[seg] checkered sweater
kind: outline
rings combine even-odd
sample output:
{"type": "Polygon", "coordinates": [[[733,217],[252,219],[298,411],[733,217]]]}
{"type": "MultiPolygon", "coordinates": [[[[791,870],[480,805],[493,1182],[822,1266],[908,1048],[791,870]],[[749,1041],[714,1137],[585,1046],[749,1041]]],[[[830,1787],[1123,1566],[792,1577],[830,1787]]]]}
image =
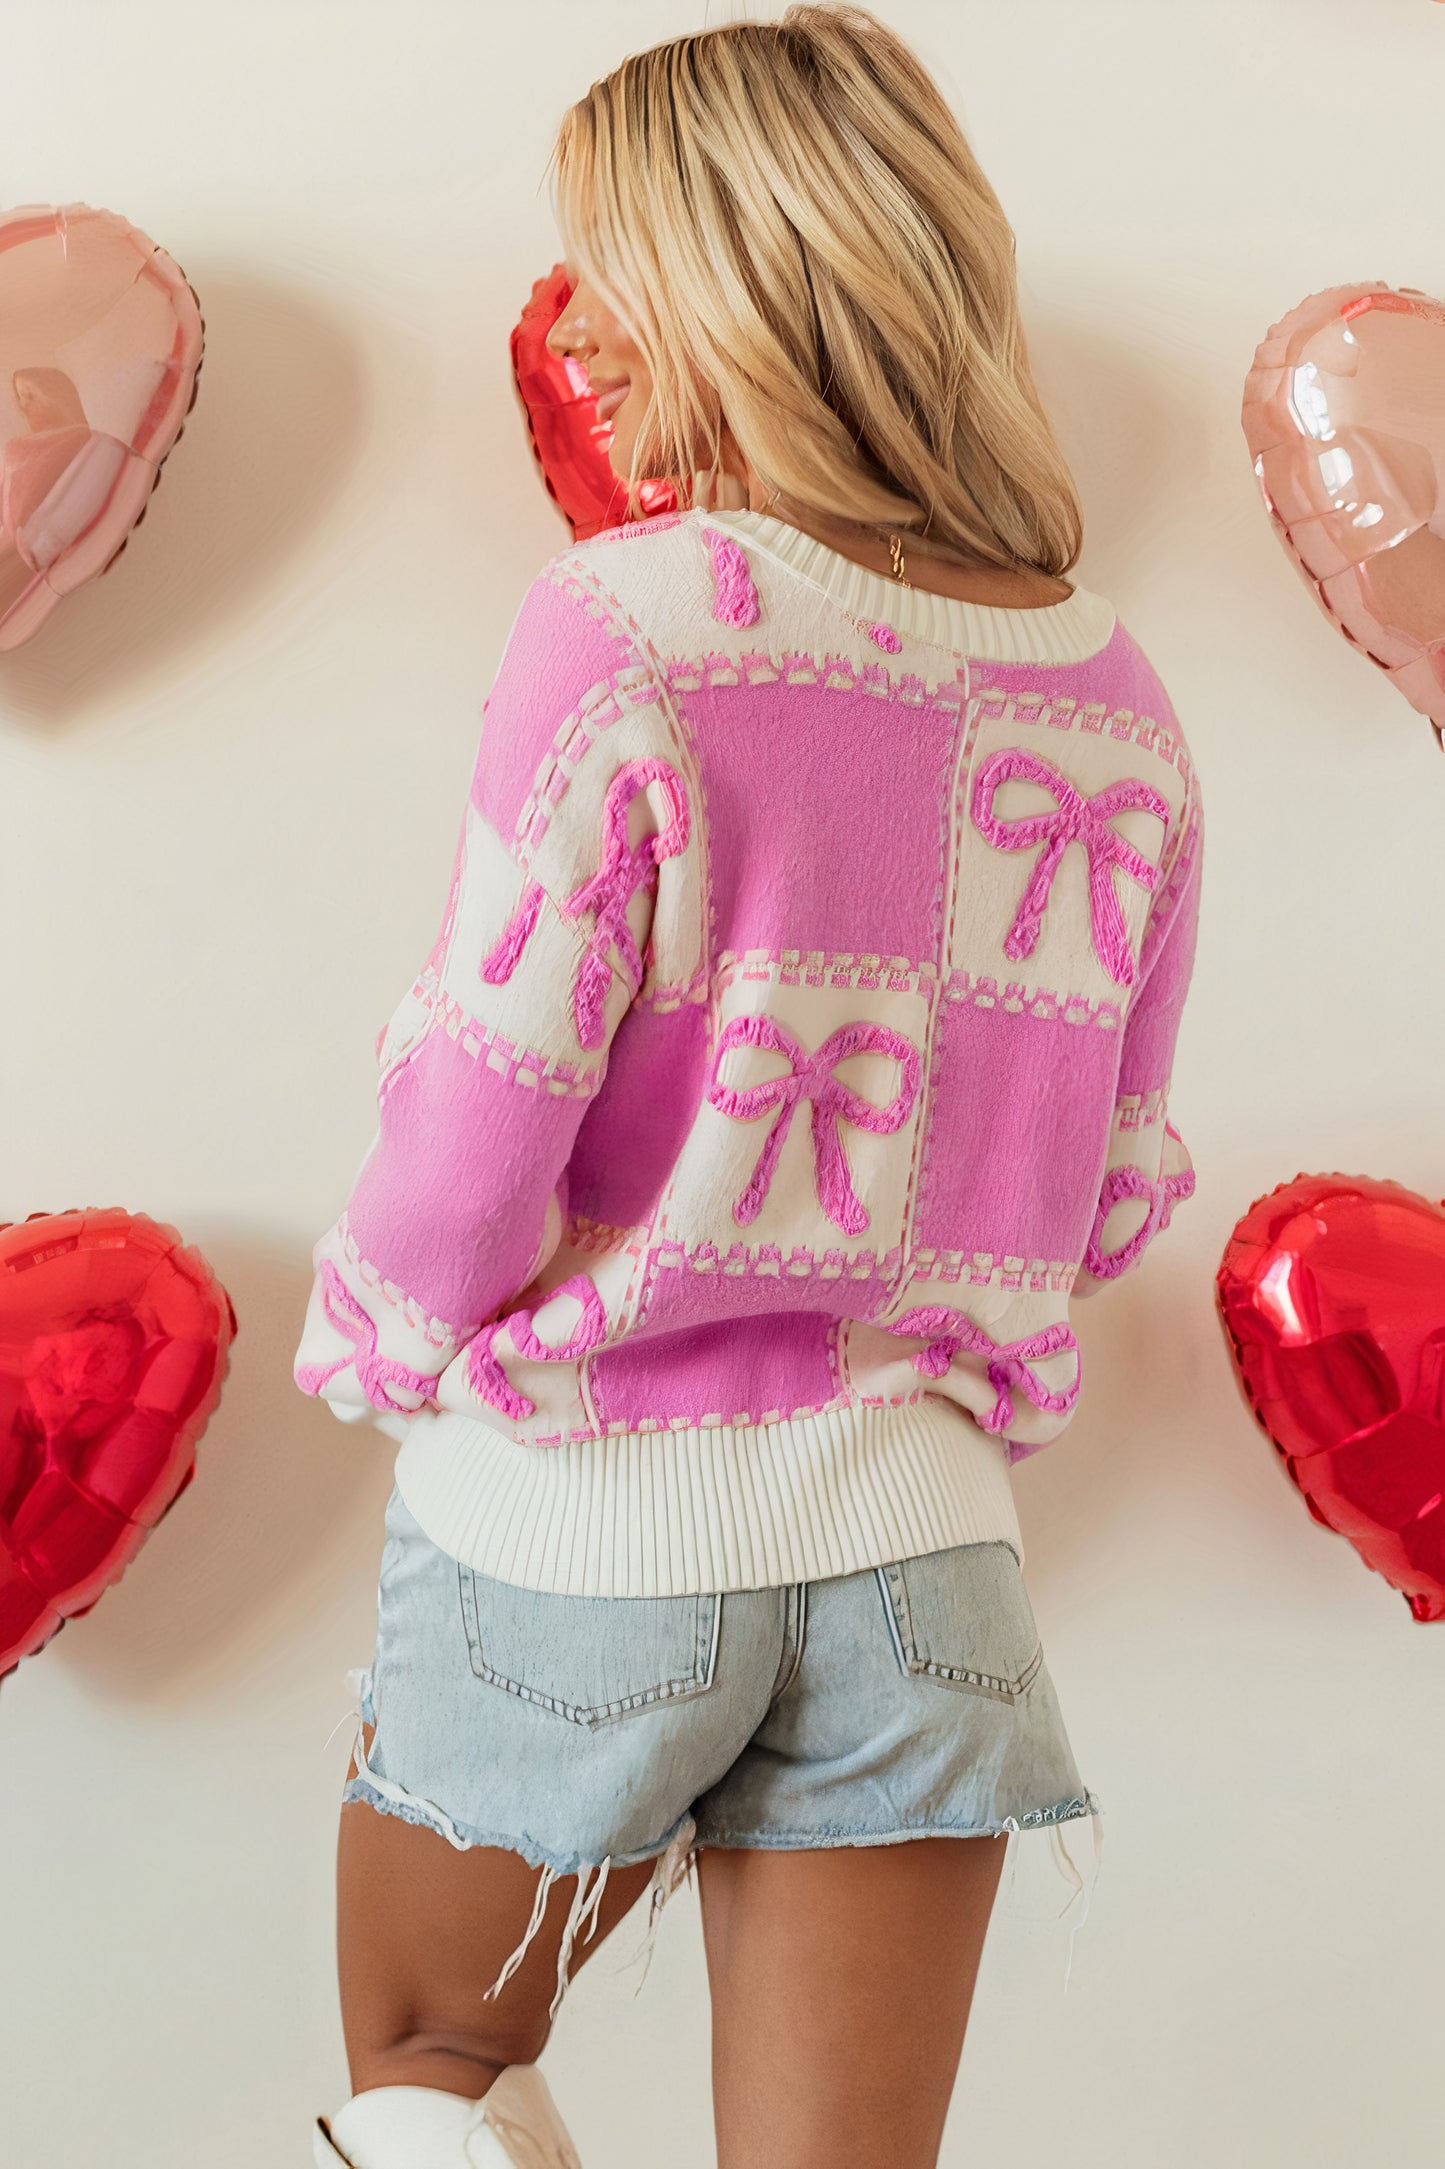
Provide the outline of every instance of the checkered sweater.
{"type": "Polygon", "coordinates": [[[990,1537],[1021,1545],[1008,1471],[1067,1424],[1081,1386],[1069,1298],[1132,1268],[1194,1180],[1166,1111],[1174,1042],[1192,962],[1201,852],[1199,788],[1169,697],[1107,601],[1083,589],[1042,610],[992,609],[898,587],[763,514],[688,512],[605,536],[554,557],[526,594],[491,691],[440,933],[380,1042],[379,1128],[340,1217],[322,1238],[295,1376],[345,1418],[372,1417],[400,1441],[396,1481],[433,1541],[479,1571],[535,1589],[636,1596],[779,1585],[990,1537]]]}

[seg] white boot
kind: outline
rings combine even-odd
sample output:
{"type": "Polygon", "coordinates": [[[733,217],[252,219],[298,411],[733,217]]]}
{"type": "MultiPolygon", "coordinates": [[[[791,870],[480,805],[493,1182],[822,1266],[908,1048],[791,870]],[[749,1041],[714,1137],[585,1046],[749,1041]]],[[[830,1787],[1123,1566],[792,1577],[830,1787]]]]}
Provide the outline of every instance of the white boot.
{"type": "Polygon", "coordinates": [[[317,2120],[314,2157],[320,2169],[581,2169],[579,2157],[538,2066],[518,2064],[506,2067],[481,2101],[425,2088],[393,2087],[370,2089],[352,2098],[331,2121],[317,2120]]]}

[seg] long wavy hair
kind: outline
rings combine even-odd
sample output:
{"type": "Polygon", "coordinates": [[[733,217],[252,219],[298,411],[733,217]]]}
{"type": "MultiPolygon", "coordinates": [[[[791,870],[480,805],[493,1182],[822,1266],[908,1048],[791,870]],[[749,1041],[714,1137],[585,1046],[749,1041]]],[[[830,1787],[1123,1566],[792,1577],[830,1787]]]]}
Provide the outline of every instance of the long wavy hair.
{"type": "Polygon", "coordinates": [[[1074,566],[1082,545],[1082,506],[1035,386],[1020,320],[1014,231],[942,95],[910,47],[868,11],[855,6],[792,5],[778,22],[735,22],[665,42],[627,59],[566,113],[553,155],[557,217],[569,258],[627,325],[653,372],[654,391],[635,443],[632,479],[717,474],[724,424],[769,495],[828,517],[913,533],[947,555],[1058,576],[1074,566]]]}

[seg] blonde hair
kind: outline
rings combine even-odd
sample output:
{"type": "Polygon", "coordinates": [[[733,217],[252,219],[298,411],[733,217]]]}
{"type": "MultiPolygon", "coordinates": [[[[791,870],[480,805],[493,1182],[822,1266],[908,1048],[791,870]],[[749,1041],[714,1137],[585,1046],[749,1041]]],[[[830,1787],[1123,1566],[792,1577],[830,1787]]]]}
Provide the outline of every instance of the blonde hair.
{"type": "Polygon", "coordinates": [[[668,41],[627,59],[567,112],[554,151],[558,219],[570,259],[628,326],[654,374],[654,393],[637,438],[631,473],[638,479],[718,470],[724,422],[767,491],[821,515],[917,534],[947,553],[1058,575],[1075,565],[1082,545],[1082,506],[1034,384],[1019,316],[1014,235],[952,112],[912,50],[872,14],[855,6],[797,5],[775,23],[736,22],[668,41]]]}

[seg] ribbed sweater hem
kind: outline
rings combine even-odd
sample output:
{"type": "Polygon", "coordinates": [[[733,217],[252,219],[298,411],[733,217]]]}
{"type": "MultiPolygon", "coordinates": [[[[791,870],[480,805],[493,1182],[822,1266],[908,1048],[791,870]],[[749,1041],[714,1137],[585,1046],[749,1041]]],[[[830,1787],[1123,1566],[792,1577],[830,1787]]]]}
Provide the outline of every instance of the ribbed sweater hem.
{"type": "Polygon", "coordinates": [[[839,1575],[964,1543],[1002,1539],[1024,1556],[1004,1445],[952,1405],[930,1398],[895,1407],[855,1407],[763,1425],[634,1433],[546,1448],[518,1443],[466,1417],[443,1411],[408,1418],[396,1464],[396,1484],[409,1511],[438,1547],[478,1572],[512,1584],[561,1594],[663,1596],[775,1586],[839,1575]]]}

